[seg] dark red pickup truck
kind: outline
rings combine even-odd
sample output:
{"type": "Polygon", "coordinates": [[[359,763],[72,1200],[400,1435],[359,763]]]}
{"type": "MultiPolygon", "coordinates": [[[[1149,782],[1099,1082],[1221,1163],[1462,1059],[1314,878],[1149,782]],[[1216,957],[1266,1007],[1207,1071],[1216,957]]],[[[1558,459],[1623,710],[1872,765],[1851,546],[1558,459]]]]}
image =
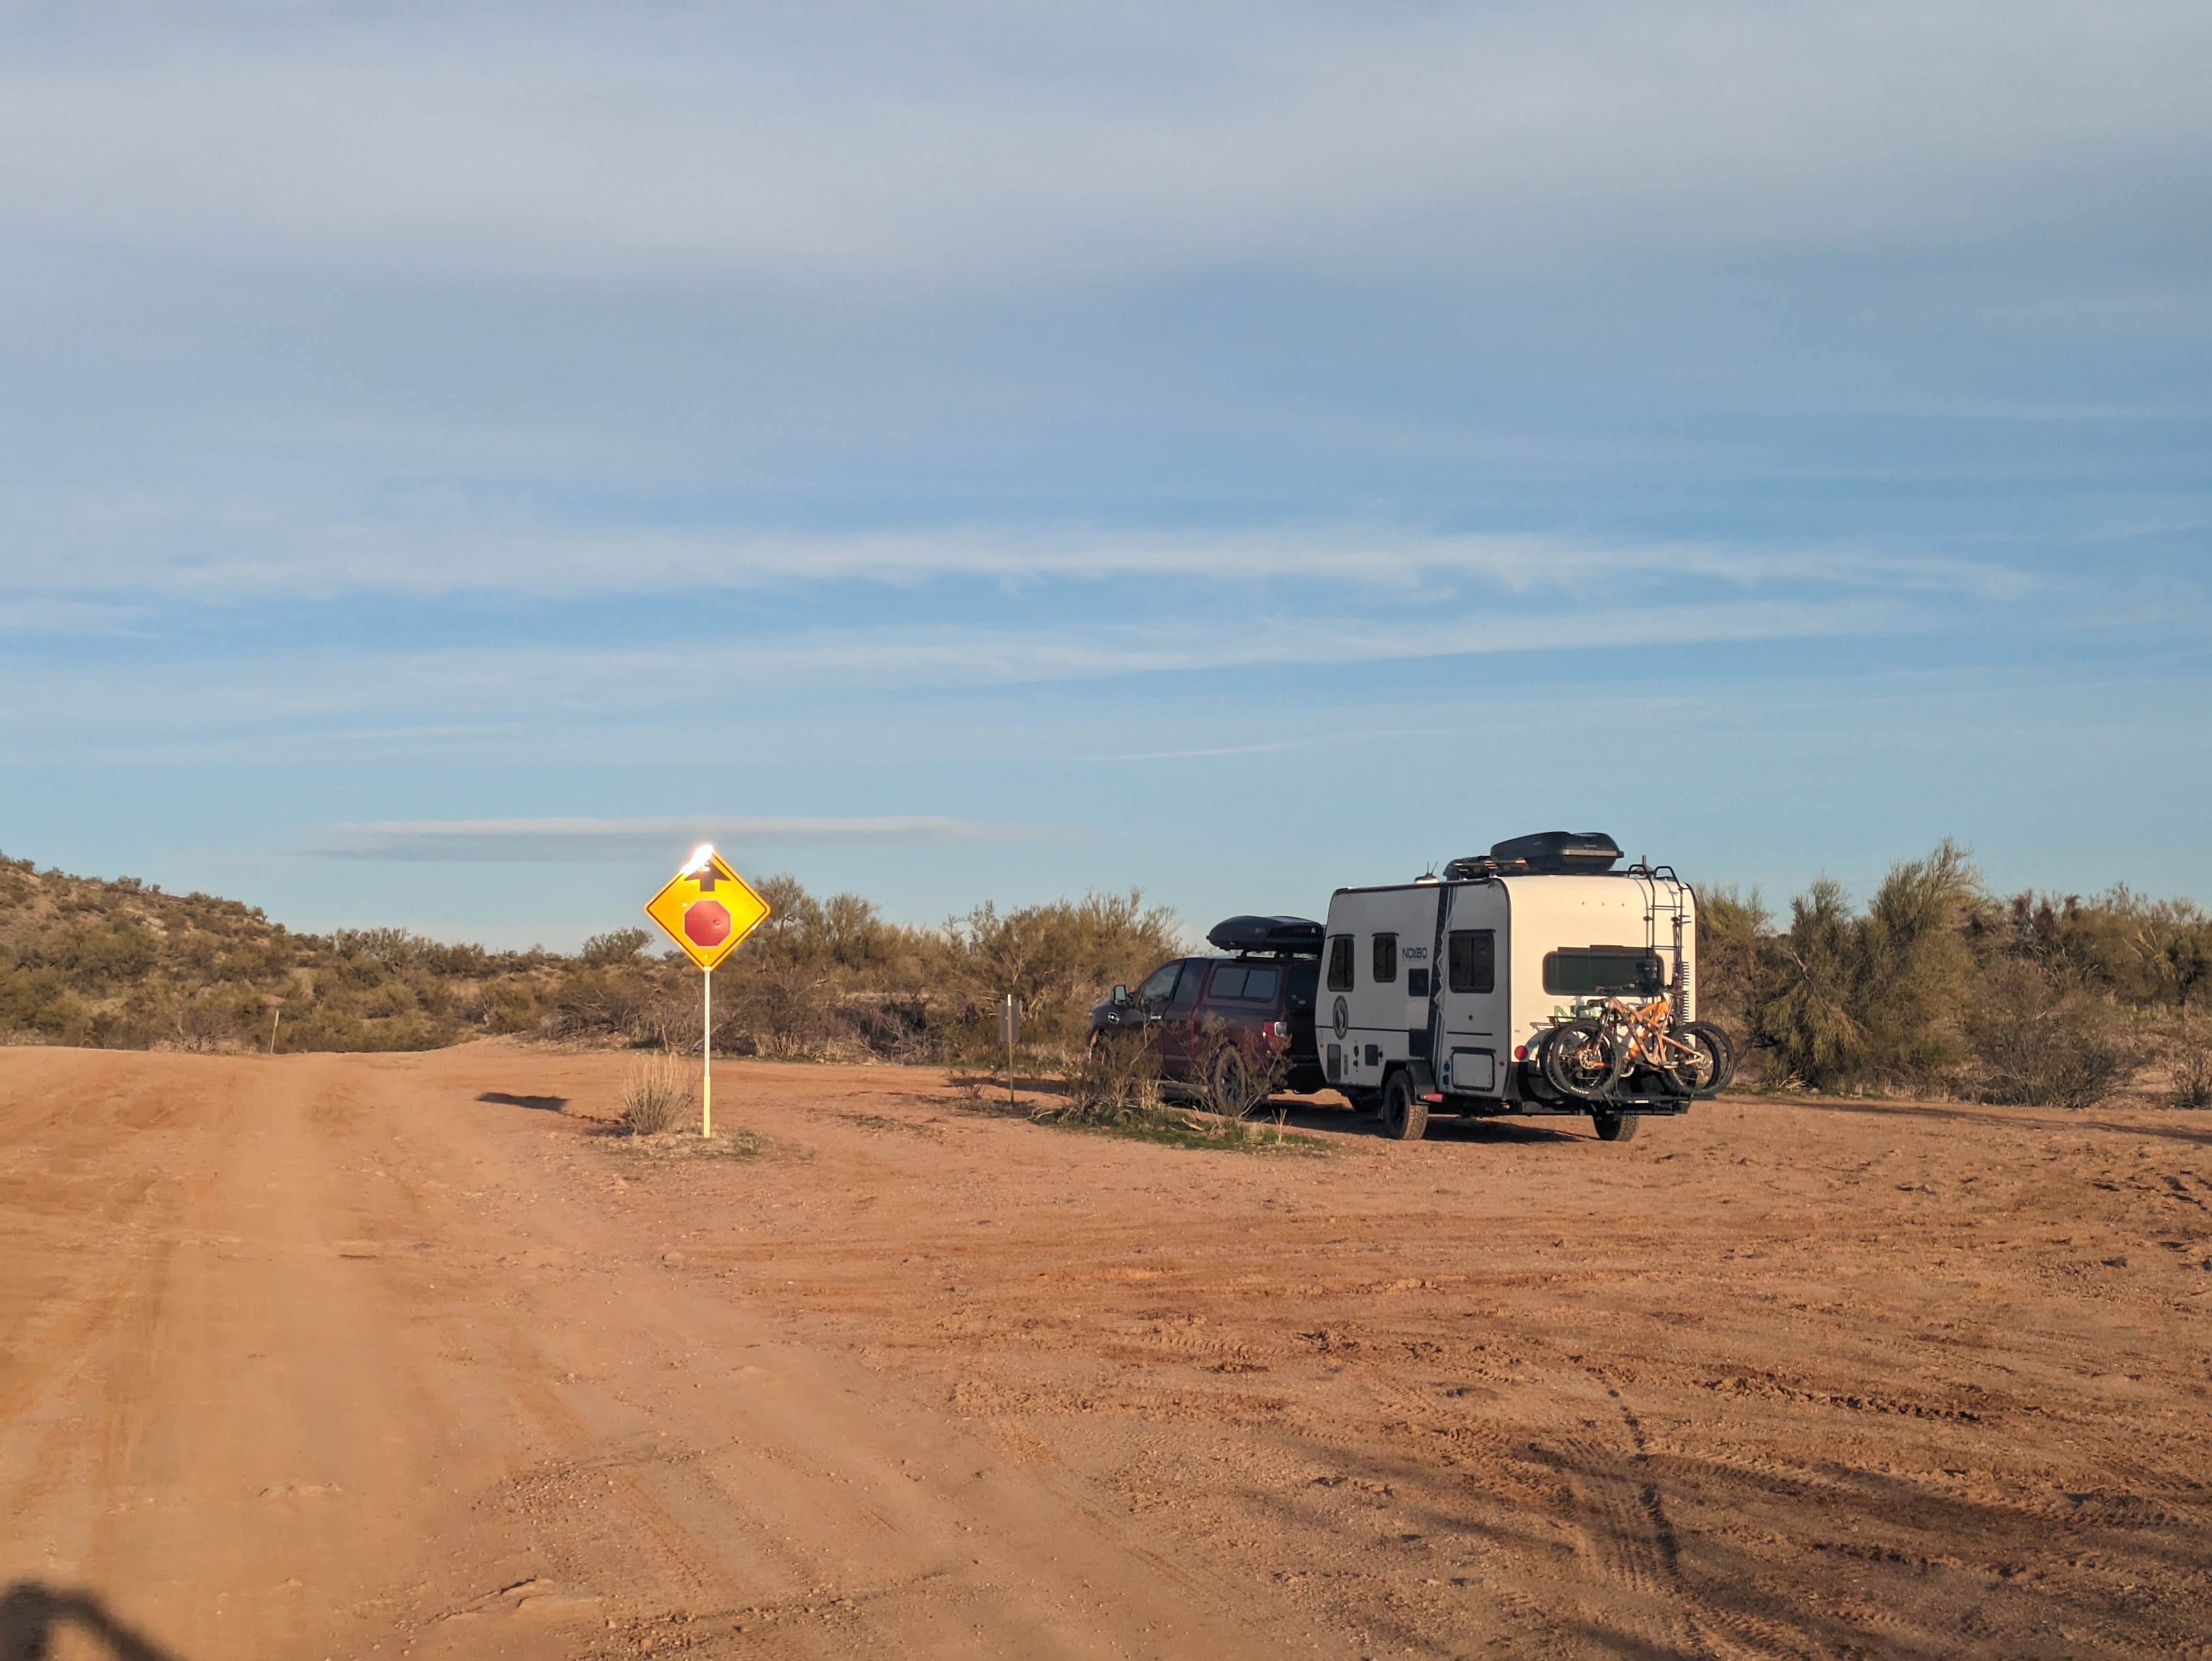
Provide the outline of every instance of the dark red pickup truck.
{"type": "Polygon", "coordinates": [[[1194,1082],[1201,1057],[1224,1053],[1218,1038],[1209,1040],[1210,1021],[1221,1023],[1219,1036],[1249,1062],[1279,1045],[1286,1046],[1287,1074],[1281,1088],[1306,1094],[1327,1088],[1317,1053],[1314,1010],[1322,926],[1305,919],[1243,917],[1229,919],[1209,934],[1209,940],[1231,956],[1181,958],[1163,964],[1133,990],[1122,986],[1091,1012],[1091,1037],[1141,1032],[1158,1056],[1163,1078],[1172,1082],[1194,1082]]]}

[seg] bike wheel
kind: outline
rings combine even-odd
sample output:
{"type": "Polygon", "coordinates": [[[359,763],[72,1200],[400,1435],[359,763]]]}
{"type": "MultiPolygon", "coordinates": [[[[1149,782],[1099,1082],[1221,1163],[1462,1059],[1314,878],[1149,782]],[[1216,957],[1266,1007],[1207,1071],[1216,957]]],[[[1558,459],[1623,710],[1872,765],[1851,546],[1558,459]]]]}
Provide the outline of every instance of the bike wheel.
{"type": "Polygon", "coordinates": [[[1562,1095],[1587,1100],[1611,1082],[1613,1071],[1613,1059],[1599,1025],[1594,1019],[1580,1018],[1555,1025],[1547,1038],[1542,1050],[1543,1073],[1547,1082],[1562,1095]]]}
{"type": "Polygon", "coordinates": [[[1732,1080],[1736,1067],[1736,1052],[1733,1043],[1723,1029],[1704,1022],[1690,1022],[1677,1030],[1680,1041],[1698,1053],[1699,1060],[1694,1064],[1680,1067],[1674,1070],[1690,1094],[1705,1095],[1715,1094],[1732,1080]]]}

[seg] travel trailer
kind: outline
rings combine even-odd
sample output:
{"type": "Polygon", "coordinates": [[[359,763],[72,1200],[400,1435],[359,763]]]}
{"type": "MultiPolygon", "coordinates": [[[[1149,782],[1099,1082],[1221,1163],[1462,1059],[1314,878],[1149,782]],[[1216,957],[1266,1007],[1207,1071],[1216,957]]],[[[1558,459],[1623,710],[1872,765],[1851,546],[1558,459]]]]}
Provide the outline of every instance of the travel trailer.
{"type": "Polygon", "coordinates": [[[1632,1135],[1640,1116],[1677,1113],[1726,1083],[1735,1056],[1726,1036],[1696,1020],[1695,897],[1668,867],[1638,863],[1619,870],[1620,847],[1604,833],[1550,832],[1510,840],[1407,884],[1338,889],[1328,908],[1315,1019],[1322,1070],[1328,1083],[1361,1106],[1380,1110],[1389,1135],[1416,1140],[1431,1115],[1587,1114],[1607,1141],[1632,1135]]]}

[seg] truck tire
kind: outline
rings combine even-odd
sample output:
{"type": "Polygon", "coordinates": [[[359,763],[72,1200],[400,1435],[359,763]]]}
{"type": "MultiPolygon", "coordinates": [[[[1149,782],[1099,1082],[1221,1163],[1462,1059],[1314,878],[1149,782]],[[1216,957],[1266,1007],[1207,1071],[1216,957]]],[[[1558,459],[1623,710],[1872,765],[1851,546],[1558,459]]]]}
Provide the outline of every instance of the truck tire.
{"type": "Polygon", "coordinates": [[[1428,1114],[1427,1104],[1415,1092],[1407,1073],[1402,1069],[1390,1075],[1382,1090],[1381,1115],[1383,1135],[1395,1141],[1418,1141],[1425,1135],[1428,1114]]]}
{"type": "Polygon", "coordinates": [[[1249,1073],[1242,1056],[1233,1048],[1225,1048],[1214,1062],[1211,1076],[1211,1099],[1207,1105],[1215,1112],[1231,1117],[1239,1117],[1255,1104],[1249,1099],[1249,1073]]]}
{"type": "Polygon", "coordinates": [[[1600,1112],[1592,1115],[1596,1136],[1601,1141],[1615,1141],[1630,1140],[1635,1135],[1640,1116],[1612,1112],[1600,1112]]]}

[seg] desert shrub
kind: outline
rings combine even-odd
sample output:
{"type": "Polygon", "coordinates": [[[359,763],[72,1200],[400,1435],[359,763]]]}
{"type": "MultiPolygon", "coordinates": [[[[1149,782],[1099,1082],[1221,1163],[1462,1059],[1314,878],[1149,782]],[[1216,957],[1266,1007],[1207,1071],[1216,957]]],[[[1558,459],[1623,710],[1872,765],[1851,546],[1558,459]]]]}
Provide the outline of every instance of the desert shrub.
{"type": "Polygon", "coordinates": [[[1813,1089],[1832,1089],[1854,1080],[1863,1063],[1867,1045],[1864,1023],[1855,1012],[1862,976],[1862,947],[1857,926],[1841,885],[1824,877],[1793,901],[1790,928],[1774,942],[1775,972],[1759,1007],[1759,1027],[1768,1049],[1769,1082],[1796,1081],[1813,1089]]]}
{"type": "Polygon", "coordinates": [[[1721,1026],[1745,1047],[1756,1029],[1759,989],[1766,962],[1771,918],[1756,889],[1745,896],[1731,886],[1699,891],[1697,903],[1696,964],[1696,1001],[1698,1018],[1721,1026]]]}
{"type": "Polygon", "coordinates": [[[632,1065],[621,1097],[623,1123],[635,1135],[658,1135],[678,1128],[688,1120],[694,1095],[688,1066],[676,1056],[665,1051],[637,1059],[632,1065]]]}
{"type": "Polygon", "coordinates": [[[2030,963],[2013,961],[1984,977],[1968,1025],[1975,1053],[1984,1072],[1978,1094],[1993,1102],[2081,1109],[2094,1104],[2110,1092],[2121,1073],[2125,1052],[2112,1032],[2109,1009],[2085,994],[2065,994],[2052,986],[2049,972],[2030,963]]]}
{"type": "Polygon", "coordinates": [[[585,942],[579,954],[581,964],[588,968],[605,968],[632,962],[641,955],[651,939],[643,928],[627,928],[590,936],[585,942]]]}
{"type": "Polygon", "coordinates": [[[1037,1109],[1033,1116],[1042,1119],[1103,1125],[1121,1124],[1157,1116],[1162,1110],[1158,1055],[1139,1037],[1103,1037],[1079,1053],[1063,1074],[1066,1095],[1037,1109]]]}
{"type": "Polygon", "coordinates": [[[2193,1043],[2183,1050],[2172,1066],[2168,1098],[2173,1107],[2188,1110],[2212,1109],[2212,1052],[2193,1043]]]}

